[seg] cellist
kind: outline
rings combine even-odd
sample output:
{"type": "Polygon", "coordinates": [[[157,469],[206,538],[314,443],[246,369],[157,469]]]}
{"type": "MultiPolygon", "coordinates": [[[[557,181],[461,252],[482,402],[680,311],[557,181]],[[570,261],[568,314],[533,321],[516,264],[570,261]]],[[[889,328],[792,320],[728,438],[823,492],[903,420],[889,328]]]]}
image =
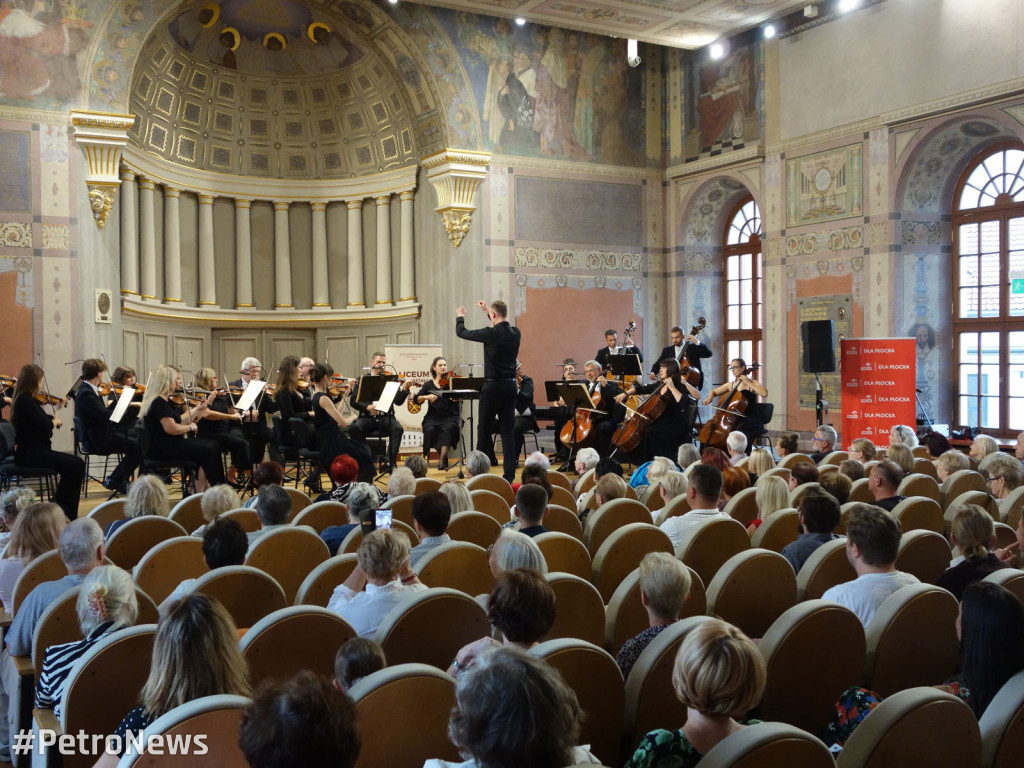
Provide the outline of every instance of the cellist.
{"type": "Polygon", "coordinates": [[[622,403],[630,396],[638,394],[656,396],[665,399],[667,406],[662,414],[647,427],[645,460],[658,456],[663,456],[675,461],[681,443],[692,441],[693,427],[693,406],[700,396],[700,392],[681,375],[679,363],[670,357],[659,361],[658,366],[659,381],[648,385],[634,384],[615,399],[622,403]]]}
{"type": "Polygon", "coordinates": [[[737,423],[735,429],[745,434],[748,439],[748,446],[752,446],[755,440],[763,431],[763,424],[760,419],[756,417],[756,410],[749,407],[757,403],[757,397],[767,397],[767,390],[764,385],[751,377],[752,370],[747,365],[743,359],[736,358],[730,361],[729,368],[730,372],[734,378],[732,382],[724,383],[711,390],[702,402],[707,406],[716,398],[722,398],[715,404],[719,407],[724,407],[725,396],[737,393],[747,401],[747,406],[746,410],[737,423]]]}

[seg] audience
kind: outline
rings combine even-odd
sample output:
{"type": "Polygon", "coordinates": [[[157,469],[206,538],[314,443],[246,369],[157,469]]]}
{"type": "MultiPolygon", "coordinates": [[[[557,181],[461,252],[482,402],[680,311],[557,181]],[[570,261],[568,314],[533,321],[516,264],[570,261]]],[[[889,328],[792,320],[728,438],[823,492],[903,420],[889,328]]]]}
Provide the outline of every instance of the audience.
{"type": "Polygon", "coordinates": [[[816,466],[810,463],[801,461],[794,464],[789,467],[790,472],[789,485],[789,489],[792,490],[804,484],[818,482],[819,476],[819,472],[816,466]]]}
{"type": "Polygon", "coordinates": [[[832,495],[841,506],[847,503],[852,489],[852,481],[850,477],[840,471],[822,473],[819,477],[819,483],[822,489],[832,495]]]}
{"type": "Polygon", "coordinates": [[[518,531],[532,538],[548,531],[543,525],[543,519],[547,511],[549,498],[542,486],[533,484],[523,484],[516,495],[513,511],[514,520],[502,527],[515,527],[518,531]]]}
{"type": "Polygon", "coordinates": [[[772,515],[778,511],[789,507],[789,489],[785,480],[777,475],[760,478],[756,486],[755,495],[755,500],[759,516],[751,522],[746,529],[751,537],[759,526],[772,515]]]}
{"type": "Polygon", "coordinates": [[[901,470],[904,476],[915,472],[915,459],[912,450],[903,445],[892,445],[887,452],[887,458],[896,464],[901,470]]]}
{"type": "Polygon", "coordinates": [[[667,553],[651,552],[642,559],[639,568],[640,599],[648,615],[649,627],[623,643],[616,657],[624,678],[628,678],[630,671],[644,649],[667,627],[678,620],[690,590],[692,578],[689,569],[677,558],[667,553]]]}
{"type": "MultiPolygon", "coordinates": [[[[114,532],[129,520],[145,516],[153,516],[157,515],[167,517],[170,512],[170,504],[166,485],[158,476],[151,474],[144,474],[131,483],[125,502],[125,515],[124,519],[112,521],[106,529],[106,538],[109,539],[114,532]]],[[[204,493],[204,498],[215,489],[211,488],[204,493]]],[[[215,486],[215,488],[226,488],[229,486],[215,486]]]]}
{"type": "Polygon", "coordinates": [[[28,506],[36,501],[34,492],[26,488],[15,486],[4,491],[0,496],[0,552],[6,547],[18,515],[25,510],[28,506]]]}
{"type": "Polygon", "coordinates": [[[815,464],[819,464],[826,456],[836,450],[836,445],[838,438],[836,430],[831,425],[820,425],[815,431],[813,441],[814,451],[809,455],[815,464]]]}
{"type": "Polygon", "coordinates": [[[815,550],[823,544],[838,537],[834,532],[841,519],[840,503],[824,489],[811,487],[803,493],[798,504],[799,526],[800,534],[797,540],[787,545],[781,553],[792,565],[795,572],[799,573],[803,565],[815,550]]]}
{"type": "Polygon", "coordinates": [[[280,486],[276,485],[265,485],[259,492],[260,501],[257,510],[261,525],[260,529],[246,533],[250,549],[261,538],[271,531],[285,527],[288,523],[292,508],[290,495],[280,486]]]}
{"type": "Polygon", "coordinates": [[[439,491],[448,498],[451,511],[453,515],[461,512],[473,510],[473,502],[469,492],[464,483],[458,480],[448,480],[441,484],[439,491]]]}
{"type": "Polygon", "coordinates": [[[877,449],[872,441],[866,438],[857,438],[851,442],[848,452],[848,458],[859,462],[865,464],[875,459],[877,453],[877,449]]]}
{"type": "Polygon", "coordinates": [[[330,466],[328,472],[333,484],[332,490],[322,493],[316,498],[317,502],[330,500],[342,503],[346,503],[353,483],[357,480],[359,472],[359,465],[355,458],[348,454],[340,454],[335,457],[330,466]]]}
{"type": "Polygon", "coordinates": [[[723,471],[731,465],[728,455],[719,448],[711,446],[705,448],[701,453],[701,464],[713,466],[723,471]]]}
{"type": "Polygon", "coordinates": [[[404,466],[410,470],[416,479],[427,477],[428,467],[426,459],[421,454],[411,454],[405,459],[404,466]]]}
{"type": "Polygon", "coordinates": [[[627,484],[620,474],[610,472],[600,475],[592,489],[582,495],[578,501],[578,510],[581,523],[585,523],[590,512],[591,500],[594,502],[593,507],[598,508],[608,501],[620,498],[624,498],[628,496],[627,484]]]}
{"type": "Polygon", "coordinates": [[[334,670],[334,681],[339,690],[346,692],[356,683],[363,678],[386,667],[387,663],[383,649],[375,641],[361,637],[355,637],[345,641],[339,649],[335,657],[334,670]]]}
{"type": "Polygon", "coordinates": [[[873,505],[858,503],[851,510],[846,524],[847,540],[846,547],[847,557],[857,574],[857,579],[832,587],[824,593],[823,598],[843,605],[856,614],[864,626],[868,626],[876,611],[885,599],[901,587],[919,582],[915,576],[896,570],[894,564],[898,551],[901,535],[900,525],[888,511],[873,505]]]}
{"type": "Polygon", "coordinates": [[[951,448],[948,438],[940,433],[932,431],[927,434],[921,441],[933,461],[951,448]]]}
{"type": "Polygon", "coordinates": [[[935,462],[938,482],[943,483],[955,472],[971,468],[968,456],[956,449],[950,449],[942,454],[935,462]]]}
{"type": "Polygon", "coordinates": [[[723,480],[723,484],[719,502],[719,508],[723,510],[729,500],[741,491],[746,489],[751,486],[750,476],[742,467],[731,466],[722,471],[723,480]]]}
{"type": "Polygon", "coordinates": [[[544,489],[549,502],[553,494],[553,488],[548,478],[548,472],[540,464],[533,464],[525,467],[522,472],[521,477],[521,483],[512,483],[513,492],[517,493],[522,486],[528,484],[534,484],[544,489]]]}
{"type": "MultiPolygon", "coordinates": [[[[210,570],[228,566],[243,565],[248,549],[248,538],[238,522],[228,518],[217,518],[214,522],[206,526],[203,535],[202,550],[206,566],[210,570]]],[[[160,605],[161,613],[165,612],[168,607],[192,592],[198,579],[184,579],[160,605]]]]}
{"type": "Polygon", "coordinates": [[[348,516],[349,522],[340,526],[328,526],[319,534],[326,544],[332,556],[337,554],[341,544],[354,528],[361,527],[365,533],[375,528],[375,510],[380,506],[380,493],[375,487],[367,483],[355,482],[350,490],[347,501],[348,516]]]}
{"type": "Polygon", "coordinates": [[[855,459],[846,459],[839,463],[839,473],[848,477],[851,482],[866,477],[864,464],[860,461],[855,459]]]}
{"type": "Polygon", "coordinates": [[[410,550],[410,565],[414,567],[423,556],[435,548],[451,541],[450,537],[446,532],[452,513],[447,496],[439,491],[422,493],[414,499],[412,505],[412,514],[414,528],[421,542],[410,550]]]}
{"type": "Polygon", "coordinates": [[[734,466],[745,460],[747,456],[748,439],[746,435],[737,430],[729,433],[726,439],[730,464],[734,466]]]}
{"type": "MultiPolygon", "coordinates": [[[[414,495],[415,491],[416,478],[408,467],[399,467],[393,470],[389,478],[387,487],[388,489],[387,498],[395,498],[399,496],[410,495],[414,495]]],[[[384,499],[384,496],[378,489],[377,493],[381,496],[381,503],[384,499]]],[[[372,487],[376,490],[375,486],[370,486],[372,487]]]]}
{"type": "Polygon", "coordinates": [[[489,474],[491,467],[491,462],[489,457],[484,451],[474,450],[469,453],[466,457],[465,464],[467,477],[471,477],[489,474]]]}
{"type": "Polygon", "coordinates": [[[875,505],[891,512],[905,497],[898,494],[898,489],[903,477],[903,472],[895,462],[887,459],[880,462],[873,467],[869,475],[868,487],[875,499],[875,505]]]}
{"type": "Polygon", "coordinates": [[[517,531],[504,529],[490,550],[489,559],[490,569],[496,580],[503,572],[519,568],[530,568],[545,574],[548,570],[544,556],[536,542],[529,536],[517,531]]]}
{"type": "Polygon", "coordinates": [[[226,483],[212,486],[203,492],[200,504],[203,518],[207,522],[191,533],[194,537],[202,537],[205,527],[218,517],[224,513],[241,507],[241,503],[235,490],[226,483]]]}
{"type": "Polygon", "coordinates": [[[945,571],[936,581],[937,585],[950,591],[958,601],[962,598],[965,588],[970,584],[981,580],[994,571],[1010,567],[1008,563],[1002,562],[993,551],[996,541],[994,522],[988,512],[976,505],[964,505],[954,516],[950,532],[951,541],[959,550],[962,558],[945,571]]]}
{"type": "Polygon", "coordinates": [[[695,463],[700,461],[700,454],[698,448],[691,442],[685,442],[679,446],[677,453],[676,463],[682,472],[695,463]]]}
{"type": "Polygon", "coordinates": [[[722,473],[718,468],[705,464],[701,464],[692,468],[688,477],[687,497],[690,510],[683,515],[669,518],[660,527],[668,536],[677,554],[685,532],[702,521],[712,519],[731,519],[717,508],[723,482],[722,473]]]}
{"type": "Polygon", "coordinates": [[[579,450],[574,460],[574,468],[578,477],[574,479],[571,485],[572,492],[576,493],[576,487],[579,481],[586,472],[595,468],[601,457],[595,449],[587,447],[579,450]]]}
{"type": "Polygon", "coordinates": [[[764,448],[754,448],[751,453],[746,468],[751,477],[752,482],[772,469],[776,467],[776,462],[770,451],[764,448]]]}
{"type": "Polygon", "coordinates": [[[914,448],[918,446],[918,440],[914,429],[909,426],[903,425],[896,425],[890,430],[889,443],[890,447],[896,445],[901,444],[912,450],[914,448]]]}
{"type": "Polygon", "coordinates": [[[795,432],[784,432],[777,437],[775,447],[776,453],[779,458],[783,457],[787,455],[799,452],[799,435],[795,432]]]}
{"type": "Polygon", "coordinates": [[[527,456],[524,462],[524,470],[529,467],[536,466],[543,468],[545,472],[550,471],[550,461],[547,455],[538,450],[533,452],[527,456]]]}
{"type": "Polygon", "coordinates": [[[970,448],[969,455],[978,462],[982,461],[986,457],[994,453],[998,452],[998,445],[994,438],[987,435],[978,435],[973,441],[970,448]]]}
{"type": "Polygon", "coordinates": [[[61,534],[68,522],[63,510],[53,502],[36,502],[29,505],[17,518],[3,557],[0,561],[0,597],[5,611],[9,614],[13,614],[13,598],[14,586],[27,565],[33,560],[43,554],[56,548],[61,534]]]}
{"type": "Polygon", "coordinates": [[[251,508],[256,506],[258,501],[258,490],[265,485],[270,484],[282,485],[284,477],[284,470],[282,465],[275,461],[266,461],[256,465],[252,473],[252,481],[255,493],[244,503],[244,508],[251,508]]]}
{"type": "Polygon", "coordinates": [[[979,471],[986,477],[989,493],[1001,503],[1005,499],[1020,485],[1022,474],[1022,468],[1020,463],[1016,458],[1000,452],[996,452],[985,457],[979,464],[979,471]]]}

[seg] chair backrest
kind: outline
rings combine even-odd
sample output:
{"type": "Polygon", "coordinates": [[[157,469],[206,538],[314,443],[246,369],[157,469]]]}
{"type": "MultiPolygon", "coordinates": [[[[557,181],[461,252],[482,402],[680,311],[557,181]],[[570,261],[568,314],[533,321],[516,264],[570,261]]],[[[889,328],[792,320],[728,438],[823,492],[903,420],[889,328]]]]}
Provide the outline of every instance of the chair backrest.
{"type": "Polygon", "coordinates": [[[849,457],[848,452],[844,450],[834,450],[822,458],[821,462],[819,462],[819,470],[822,465],[838,466],[843,461],[847,460],[849,457]]]}
{"type": "Polygon", "coordinates": [[[178,523],[160,516],[144,516],[130,520],[119,527],[107,541],[105,554],[113,563],[130,572],[151,548],[162,542],[172,538],[188,535],[187,531],[178,523]]]}
{"type": "Polygon", "coordinates": [[[297,591],[294,602],[295,605],[311,605],[326,607],[335,589],[347,579],[357,565],[357,555],[352,553],[335,556],[321,563],[311,570],[297,591]]]}
{"type": "MultiPolygon", "coordinates": [[[[649,617],[646,610],[641,603],[639,569],[636,569],[622,581],[606,607],[605,640],[604,646],[617,652],[625,642],[649,627],[649,617]]],[[[706,593],[704,585],[699,576],[692,568],[688,568],[691,578],[691,587],[680,614],[680,619],[705,615],[707,611],[706,593]]]]}
{"type": "Polygon", "coordinates": [[[750,548],[750,540],[743,526],[732,519],[714,518],[702,521],[685,530],[675,550],[679,559],[699,574],[703,583],[709,584],[723,563],[735,554],[750,548]]]}
{"type": "Polygon", "coordinates": [[[849,502],[862,502],[870,504],[874,504],[874,497],[869,488],[869,477],[865,476],[852,482],[851,491],[849,497],[849,502]]]}
{"type": "Polygon", "coordinates": [[[16,615],[21,604],[31,591],[41,583],[58,580],[67,575],[67,570],[59,555],[58,549],[54,549],[40,555],[25,565],[14,586],[12,594],[12,616],[16,615]]]}
{"type": "Polygon", "coordinates": [[[250,508],[240,508],[238,509],[230,510],[222,514],[221,517],[236,521],[240,526],[244,532],[249,533],[257,531],[261,528],[261,524],[257,510],[250,508]]]}
{"type": "Polygon", "coordinates": [[[438,491],[441,486],[441,482],[434,478],[424,477],[416,478],[413,495],[418,496],[428,492],[438,491]]]}
{"type": "Polygon", "coordinates": [[[1019,523],[1024,507],[1024,485],[1021,485],[1011,491],[1006,498],[999,502],[999,520],[1009,525],[1012,529],[1016,529],[1019,523]]]}
{"type": "MultiPolygon", "coordinates": [[[[250,703],[250,699],[240,696],[223,694],[197,699],[180,706],[161,716],[144,730],[149,744],[153,736],[163,735],[162,745],[168,745],[175,740],[183,741],[187,737],[193,740],[201,735],[208,753],[202,756],[191,753],[187,762],[189,766],[228,768],[248,768],[249,763],[245,758],[238,743],[238,728],[244,711],[250,703]]],[[[172,754],[172,750],[164,746],[160,752],[149,752],[138,756],[130,749],[118,764],[118,768],[143,765],[149,768],[179,768],[183,763],[181,754],[172,754]]]]}
{"type": "Polygon", "coordinates": [[[775,552],[779,552],[799,537],[799,512],[793,508],[785,508],[771,513],[756,530],[751,538],[751,546],[767,549],[775,552]]]}
{"type": "Polygon", "coordinates": [[[290,522],[296,514],[312,504],[312,501],[308,495],[299,489],[285,486],[282,486],[291,498],[291,511],[289,517],[290,522]]]}
{"type": "Polygon", "coordinates": [[[940,508],[941,515],[941,494],[938,482],[935,476],[915,471],[905,476],[898,487],[897,494],[908,497],[924,497],[935,501],[940,508]]]}
{"type": "Polygon", "coordinates": [[[565,533],[577,539],[582,543],[583,539],[583,527],[574,508],[569,508],[555,504],[549,504],[543,520],[544,527],[551,531],[565,533]]]}
{"type": "Polygon", "coordinates": [[[238,628],[249,628],[266,615],[287,606],[287,601],[283,590],[273,577],[261,570],[247,565],[240,566],[226,566],[209,572],[198,579],[195,585],[195,592],[215,598],[221,602],[231,615],[238,628]]]}
{"type": "Polygon", "coordinates": [[[287,607],[269,614],[252,626],[240,640],[240,650],[248,665],[250,680],[254,689],[265,679],[287,680],[302,670],[311,670],[322,677],[333,677],[335,655],[342,644],[357,635],[354,630],[343,618],[323,607],[304,605],[287,607]]]}
{"type": "Polygon", "coordinates": [[[409,525],[413,525],[412,506],[415,495],[407,494],[389,498],[382,506],[382,508],[391,509],[392,513],[393,519],[399,520],[409,525]]]}
{"type": "Polygon", "coordinates": [[[534,537],[534,541],[538,546],[544,556],[549,572],[563,572],[572,574],[589,581],[591,577],[591,555],[581,541],[565,533],[549,531],[534,537]]]}
{"type": "Polygon", "coordinates": [[[482,489],[469,491],[474,510],[491,516],[502,525],[510,521],[512,517],[509,504],[498,494],[493,491],[482,489]]]}
{"type": "Polygon", "coordinates": [[[968,705],[954,696],[931,687],[919,687],[894,693],[883,700],[859,725],[847,741],[837,760],[837,768],[890,768],[894,766],[975,766],[981,763],[981,741],[979,724],[968,705]]]}
{"type": "Polygon", "coordinates": [[[209,570],[202,550],[202,540],[192,536],[179,536],[159,543],[147,552],[139,562],[135,574],[136,584],[142,589],[158,604],[162,603],[177,587],[185,579],[197,579],[209,570]]]}
{"type": "Polygon", "coordinates": [[[1014,568],[1006,568],[997,570],[987,575],[984,580],[998,584],[1016,595],[1021,602],[1024,603],[1024,571],[1014,568]]]}
{"type": "Polygon", "coordinates": [[[489,564],[489,556],[484,548],[472,543],[460,541],[452,541],[434,548],[421,557],[414,569],[423,583],[430,587],[444,587],[460,590],[469,595],[476,595],[490,592],[493,587],[494,579],[489,564]]]}
{"type": "Polygon", "coordinates": [[[979,721],[982,746],[982,768],[1010,768],[1017,765],[1024,750],[1024,670],[1009,678],[986,708],[979,721]]]}
{"type": "Polygon", "coordinates": [[[421,766],[429,759],[436,758],[455,762],[461,759],[448,737],[448,719],[455,700],[455,680],[442,671],[422,663],[398,663],[367,676],[352,686],[349,693],[355,702],[362,738],[362,746],[356,766],[362,768],[421,766]],[[415,737],[397,738],[396,723],[416,723],[415,737]]]}
{"type": "Polygon", "coordinates": [[[273,530],[260,537],[252,546],[246,558],[246,564],[264,571],[273,577],[284,591],[287,603],[292,604],[298,589],[312,568],[330,558],[330,552],[325,542],[313,531],[302,528],[289,526],[273,530]]]}
{"type": "Polygon", "coordinates": [[[627,524],[613,531],[599,548],[593,561],[591,578],[605,602],[609,601],[618,586],[627,575],[639,566],[640,562],[648,552],[663,552],[674,555],[674,548],[667,534],[659,528],[647,522],[627,524]]]}
{"type": "Polygon", "coordinates": [[[987,485],[983,476],[977,471],[970,469],[964,469],[952,473],[940,487],[942,495],[942,502],[944,509],[948,509],[953,499],[968,491],[976,491],[987,492],[987,485]]]}
{"type": "Polygon", "coordinates": [[[778,462],[777,467],[790,469],[796,464],[801,463],[814,464],[814,462],[808,455],[801,453],[793,453],[783,456],[778,462]]]}
{"type": "Polygon", "coordinates": [[[454,541],[463,541],[475,544],[485,549],[494,543],[501,533],[501,526],[493,517],[476,511],[464,511],[451,516],[447,529],[447,533],[454,541]]]}
{"type": "Polygon", "coordinates": [[[46,649],[54,645],[80,640],[83,636],[80,628],[77,611],[77,602],[81,586],[75,586],[58,596],[41,614],[35,626],[32,644],[32,657],[36,678],[40,676],[46,649]]]}
{"type": "Polygon", "coordinates": [[[104,532],[111,523],[125,518],[125,511],[126,503],[125,499],[111,499],[100,504],[88,513],[88,517],[96,521],[104,532]]]}
{"type": "Polygon", "coordinates": [[[655,524],[659,526],[671,517],[679,516],[684,514],[691,509],[686,494],[680,494],[672,499],[662,507],[654,518],[655,524]]]}
{"type": "Polygon", "coordinates": [[[707,588],[708,615],[715,615],[741,629],[750,637],[761,637],[776,619],[795,604],[797,599],[796,576],[789,562],[779,554],[765,549],[751,549],[736,554],[724,563],[707,588]]]}
{"type": "Polygon", "coordinates": [[[779,766],[799,766],[803,768],[834,768],[835,763],[828,747],[815,736],[789,724],[780,722],[763,722],[741,729],[719,742],[700,762],[701,768],[775,768],[779,766]]]}
{"type": "Polygon", "coordinates": [[[510,506],[515,503],[515,495],[509,482],[499,475],[487,474],[485,475],[479,475],[469,478],[466,482],[466,486],[470,491],[483,490],[489,490],[501,496],[506,502],[510,506]]]}
{"type": "Polygon", "coordinates": [[[816,482],[808,482],[797,486],[789,492],[789,506],[796,508],[798,506],[800,498],[811,488],[820,488],[820,484],[816,482]]]}
{"type": "Polygon", "coordinates": [[[547,573],[545,578],[554,591],[556,598],[554,623],[545,638],[549,640],[560,638],[575,638],[600,645],[603,640],[605,621],[605,611],[604,602],[594,586],[588,581],[568,573],[560,572],[547,573]]]}
{"type": "Polygon", "coordinates": [[[572,487],[571,482],[567,476],[561,472],[556,470],[548,470],[547,477],[550,484],[554,487],[561,487],[567,491],[571,492],[572,487]]]}
{"type": "Polygon", "coordinates": [[[931,459],[917,456],[915,456],[914,465],[914,472],[918,474],[923,474],[937,481],[938,480],[937,469],[935,465],[931,459]]]}
{"type": "Polygon", "coordinates": [[[896,569],[912,574],[925,583],[934,584],[949,566],[952,555],[949,544],[945,537],[933,531],[917,529],[907,531],[902,534],[895,565],[896,569]]]}
{"type": "Polygon", "coordinates": [[[767,673],[766,688],[757,711],[760,718],[785,722],[818,734],[828,723],[840,694],[848,688],[860,682],[866,654],[866,641],[863,625],[852,611],[834,602],[821,600],[809,600],[793,606],[780,616],[765,632],[758,647],[765,662],[767,673]],[[827,664],[808,663],[808,649],[827,649],[827,664]]]}
{"type": "Polygon", "coordinates": [[[550,504],[555,504],[573,510],[577,509],[576,499],[571,490],[571,489],[552,484],[552,495],[549,500],[550,504]]]}
{"type": "Polygon", "coordinates": [[[359,546],[362,540],[362,532],[360,526],[356,526],[348,533],[339,545],[337,552],[340,554],[356,554],[359,546]]]}
{"type": "Polygon", "coordinates": [[[168,518],[178,523],[189,533],[196,530],[205,523],[201,507],[202,493],[196,493],[182,499],[171,509],[168,518]]]}
{"type": "Polygon", "coordinates": [[[590,745],[590,750],[607,765],[619,765],[620,733],[625,703],[624,680],[615,659],[606,651],[595,644],[574,638],[560,638],[541,643],[530,650],[533,655],[543,659],[557,670],[566,683],[575,693],[584,717],[578,743],[590,745]]]}
{"type": "Polygon", "coordinates": [[[858,576],[846,556],[846,538],[837,538],[819,546],[804,563],[797,575],[797,593],[799,601],[819,599],[831,587],[853,580],[858,576]]]}
{"type": "Polygon", "coordinates": [[[996,548],[1006,548],[1016,542],[1016,530],[1005,523],[996,522],[994,525],[996,544],[996,548]]]}
{"type": "Polygon", "coordinates": [[[581,475],[579,477],[576,484],[575,492],[577,496],[581,495],[587,491],[593,488],[597,480],[595,467],[587,470],[581,475]]]}
{"type": "Polygon", "coordinates": [[[320,502],[315,502],[298,512],[292,520],[292,524],[297,526],[305,525],[311,527],[319,533],[328,527],[336,525],[344,525],[348,523],[348,514],[346,505],[335,501],[328,500],[320,502]]]}
{"type": "Polygon", "coordinates": [[[593,557],[613,531],[625,525],[632,523],[650,523],[651,517],[649,510],[638,501],[631,499],[621,498],[606,502],[593,512],[588,515],[584,529],[584,542],[593,557]]]}
{"type": "Polygon", "coordinates": [[[745,526],[748,525],[759,516],[756,500],[756,487],[750,487],[739,491],[735,496],[731,497],[722,511],[745,526]]]}
{"type": "Polygon", "coordinates": [[[447,669],[458,650],[470,642],[490,634],[489,622],[485,610],[475,599],[460,591],[446,588],[433,588],[413,593],[392,609],[379,625],[374,638],[384,650],[390,665],[412,662],[429,664],[440,669],[447,669]]]}
{"type": "Polygon", "coordinates": [[[898,503],[892,510],[892,515],[900,523],[901,529],[904,533],[914,530],[921,530],[932,531],[940,535],[944,533],[946,525],[941,506],[936,500],[923,496],[918,495],[906,498],[898,503]]]}
{"type": "Polygon", "coordinates": [[[665,503],[664,499],[661,493],[661,488],[660,484],[654,484],[647,487],[640,496],[638,500],[653,513],[658,510],[664,507],[665,503]]]}
{"type": "Polygon", "coordinates": [[[959,642],[955,628],[958,606],[956,599],[946,590],[927,584],[911,584],[896,591],[879,607],[866,629],[867,649],[864,679],[869,688],[884,697],[908,688],[947,680],[957,672],[959,660],[959,642]]]}

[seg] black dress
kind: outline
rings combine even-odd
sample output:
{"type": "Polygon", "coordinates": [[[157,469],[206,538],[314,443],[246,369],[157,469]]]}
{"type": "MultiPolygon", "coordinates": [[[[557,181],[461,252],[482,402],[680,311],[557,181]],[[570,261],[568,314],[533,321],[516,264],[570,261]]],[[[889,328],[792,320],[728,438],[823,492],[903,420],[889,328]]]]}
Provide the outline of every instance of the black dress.
{"type": "Polygon", "coordinates": [[[330,399],[326,392],[315,392],[312,399],[314,416],[313,421],[316,448],[319,453],[322,467],[329,472],[331,464],[338,455],[347,454],[357,461],[359,468],[358,481],[372,483],[374,470],[371,452],[366,443],[358,443],[347,436],[342,429],[326,411],[320,403],[323,397],[330,399]]]}
{"type": "Polygon", "coordinates": [[[675,461],[681,444],[692,440],[692,401],[682,383],[676,386],[683,391],[684,396],[677,402],[672,394],[666,389],[663,394],[651,395],[660,389],[663,382],[659,381],[648,385],[633,384],[633,387],[638,394],[658,396],[665,400],[665,409],[661,416],[651,423],[646,431],[647,457],[663,456],[675,461]]]}
{"type": "MultiPolygon", "coordinates": [[[[249,441],[240,428],[240,422],[224,419],[207,419],[199,420],[197,434],[200,438],[216,443],[221,450],[230,452],[232,464],[239,470],[251,470],[253,466],[251,450],[249,441]]],[[[230,398],[226,395],[220,395],[214,399],[210,406],[210,410],[225,414],[230,414],[234,412],[230,398]]]]}
{"type": "Polygon", "coordinates": [[[431,448],[439,449],[443,446],[457,447],[459,439],[459,408],[452,398],[440,394],[443,390],[437,386],[432,379],[428,379],[422,386],[416,396],[438,395],[438,399],[433,402],[423,404],[426,409],[422,422],[424,435],[424,453],[428,453],[431,448]]]}
{"type": "Polygon", "coordinates": [[[143,418],[143,423],[150,437],[150,450],[146,458],[153,460],[185,461],[194,462],[202,468],[210,485],[216,485],[225,482],[219,447],[213,442],[198,438],[186,440],[184,435],[170,435],[164,429],[161,419],[170,418],[180,425],[182,412],[178,408],[162,397],[156,397],[151,403],[148,411],[143,418]]]}
{"type": "Polygon", "coordinates": [[[61,507],[67,517],[72,520],[77,517],[80,494],[85,471],[84,461],[73,455],[52,450],[51,441],[53,430],[53,420],[31,394],[21,393],[14,401],[11,407],[11,421],[15,431],[16,450],[14,455],[16,464],[27,467],[36,467],[52,469],[60,475],[52,500],[61,507]]]}

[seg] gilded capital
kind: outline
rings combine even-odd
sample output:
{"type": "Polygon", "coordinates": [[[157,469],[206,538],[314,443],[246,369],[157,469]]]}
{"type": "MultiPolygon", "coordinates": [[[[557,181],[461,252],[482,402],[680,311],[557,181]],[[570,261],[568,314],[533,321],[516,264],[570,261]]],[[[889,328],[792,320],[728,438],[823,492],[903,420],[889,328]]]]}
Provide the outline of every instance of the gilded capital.
{"type": "Polygon", "coordinates": [[[103,228],[114,202],[122,177],[120,165],[122,151],[128,140],[128,131],[135,122],[135,115],[71,110],[71,118],[74,138],[84,155],[87,166],[85,182],[88,189],[88,198],[98,228],[103,228]]]}
{"type": "Polygon", "coordinates": [[[441,214],[443,227],[454,247],[459,247],[469,230],[472,214],[476,208],[474,200],[476,191],[480,183],[487,175],[487,166],[491,158],[490,153],[468,150],[446,149],[423,158],[422,163],[427,172],[428,179],[434,188],[437,199],[435,211],[441,214]]]}

